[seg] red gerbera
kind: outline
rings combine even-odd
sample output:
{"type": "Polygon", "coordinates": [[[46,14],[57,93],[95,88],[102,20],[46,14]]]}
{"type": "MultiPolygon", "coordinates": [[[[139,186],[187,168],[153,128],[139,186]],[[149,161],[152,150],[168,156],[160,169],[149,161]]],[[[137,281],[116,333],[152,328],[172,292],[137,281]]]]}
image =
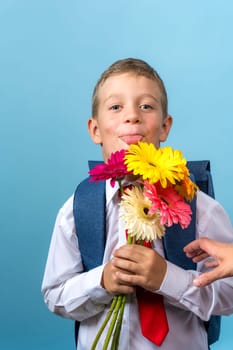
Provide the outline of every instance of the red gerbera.
{"type": "Polygon", "coordinates": [[[169,227],[175,224],[179,223],[182,228],[186,228],[190,224],[192,211],[191,210],[190,205],[185,202],[182,196],[177,193],[174,188],[170,187],[164,188],[163,189],[159,183],[152,185],[147,182],[145,184],[145,190],[146,188],[145,195],[151,200],[152,204],[148,214],[153,214],[159,210],[160,214],[161,225],[165,225],[169,227]]]}
{"type": "Polygon", "coordinates": [[[90,179],[90,181],[95,181],[95,182],[104,180],[111,179],[110,183],[113,188],[114,186],[116,181],[124,178],[124,176],[130,173],[127,169],[126,165],[124,163],[125,150],[121,150],[111,154],[111,155],[107,162],[108,163],[102,163],[97,165],[89,171],[90,179]]]}

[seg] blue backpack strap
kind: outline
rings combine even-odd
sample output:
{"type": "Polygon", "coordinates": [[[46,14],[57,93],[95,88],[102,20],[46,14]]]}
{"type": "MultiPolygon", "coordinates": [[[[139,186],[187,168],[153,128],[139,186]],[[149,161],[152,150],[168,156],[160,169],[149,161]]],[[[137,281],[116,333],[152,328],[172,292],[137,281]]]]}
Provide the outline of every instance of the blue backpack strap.
{"type": "MultiPolygon", "coordinates": [[[[102,261],[104,253],[106,236],[105,219],[105,181],[97,182],[90,182],[90,178],[88,177],[79,184],[74,194],[73,209],[74,220],[75,222],[76,233],[78,237],[79,247],[84,270],[85,272],[102,264],[102,261]]],[[[77,342],[80,323],[76,320],[74,325],[75,329],[75,343],[77,348],[77,342]]],[[[89,167],[90,169],[100,162],[89,161],[89,167]]]]}
{"type": "Polygon", "coordinates": [[[179,224],[175,224],[171,227],[167,227],[165,236],[162,238],[165,255],[165,258],[176,265],[185,269],[196,270],[196,265],[191,259],[187,257],[183,250],[184,246],[191,242],[191,241],[195,239],[196,225],[196,198],[194,198],[190,204],[192,212],[192,218],[190,224],[187,228],[183,229],[181,227],[179,224]]]}
{"type": "MultiPolygon", "coordinates": [[[[196,269],[196,264],[192,262],[191,258],[187,258],[183,251],[183,247],[190,242],[195,239],[196,235],[196,199],[195,197],[191,203],[192,219],[190,225],[185,229],[181,229],[180,225],[178,224],[168,228],[166,228],[166,234],[163,238],[163,243],[165,251],[165,255],[168,260],[177,265],[186,269],[196,269]]],[[[209,195],[214,198],[214,191],[211,173],[210,172],[210,161],[206,160],[201,161],[188,161],[187,163],[191,176],[192,180],[198,185],[201,190],[209,195]]]]}
{"type": "MultiPolygon", "coordinates": [[[[87,271],[102,264],[102,261],[104,253],[106,237],[105,218],[105,181],[95,182],[90,182],[89,177],[79,184],[75,192],[74,197],[73,212],[80,251],[82,259],[84,271],[87,271]]],[[[89,162],[89,166],[92,167],[97,163],[95,162],[89,162]]]]}
{"type": "MultiPolygon", "coordinates": [[[[83,263],[84,271],[87,271],[97,266],[102,264],[104,252],[106,236],[105,219],[105,182],[90,182],[88,178],[81,182],[78,186],[75,192],[74,199],[74,216],[79,245],[83,263]]],[[[178,224],[166,229],[166,234],[163,239],[164,250],[166,258],[173,263],[185,269],[196,269],[196,264],[193,263],[192,260],[187,258],[183,251],[183,247],[195,238],[196,210],[196,198],[191,203],[192,215],[192,219],[188,228],[183,230],[178,224]]],[[[214,195],[213,185],[210,170],[210,161],[192,161],[187,164],[195,182],[196,182],[200,189],[213,197],[214,195]]],[[[211,344],[218,340],[220,331],[220,316],[212,316],[209,322],[205,323],[208,333],[208,343],[211,344]]],[[[75,324],[75,334],[77,339],[79,324],[77,321],[75,324]]],[[[100,162],[91,161],[88,166],[91,168],[100,162]]]]}
{"type": "MultiPolygon", "coordinates": [[[[181,267],[185,269],[196,270],[196,265],[191,259],[187,258],[183,251],[183,247],[190,242],[195,239],[196,231],[195,227],[196,225],[196,199],[195,197],[191,203],[192,215],[192,219],[190,225],[185,229],[181,229],[180,225],[178,224],[168,228],[166,228],[166,233],[163,239],[163,243],[165,255],[166,259],[176,265],[181,267]]],[[[214,191],[212,179],[210,171],[210,161],[194,161],[192,162],[188,162],[188,167],[192,176],[192,180],[197,184],[202,191],[213,197],[214,197],[214,191]]],[[[208,344],[211,345],[219,339],[220,332],[221,318],[220,316],[212,316],[208,322],[204,322],[205,326],[208,336],[208,344]]]]}
{"type": "Polygon", "coordinates": [[[213,198],[215,198],[214,189],[211,173],[210,162],[209,160],[203,160],[201,161],[188,161],[187,163],[190,173],[194,175],[196,184],[199,186],[200,190],[201,190],[213,198]]]}

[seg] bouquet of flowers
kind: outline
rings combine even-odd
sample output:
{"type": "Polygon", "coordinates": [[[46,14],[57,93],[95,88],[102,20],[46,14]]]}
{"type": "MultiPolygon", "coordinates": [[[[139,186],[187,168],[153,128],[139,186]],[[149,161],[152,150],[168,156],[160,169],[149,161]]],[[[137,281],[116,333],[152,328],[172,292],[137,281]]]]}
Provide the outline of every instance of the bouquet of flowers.
{"type": "MultiPolygon", "coordinates": [[[[98,181],[110,179],[110,183],[113,188],[118,181],[121,195],[120,207],[121,205],[120,217],[123,219],[128,238],[127,239],[128,244],[141,244],[160,238],[165,234],[166,228],[178,223],[182,228],[186,228],[189,224],[191,220],[191,209],[188,202],[192,200],[198,188],[191,180],[189,171],[186,165],[187,161],[182,155],[181,151],[172,149],[171,147],[165,147],[157,149],[154,145],[143,142],[139,142],[129,146],[128,150],[123,150],[113,153],[106,163],[96,165],[89,173],[91,177],[91,181],[98,181]],[[133,186],[124,190],[123,184],[123,180],[134,177],[133,186]]],[[[106,338],[104,343],[103,350],[107,350],[109,345],[111,350],[117,350],[119,342],[121,327],[126,299],[126,295],[120,295],[114,297],[110,308],[102,326],[99,330],[93,343],[91,350],[95,350],[102,333],[109,322],[109,327],[106,338]]]]}

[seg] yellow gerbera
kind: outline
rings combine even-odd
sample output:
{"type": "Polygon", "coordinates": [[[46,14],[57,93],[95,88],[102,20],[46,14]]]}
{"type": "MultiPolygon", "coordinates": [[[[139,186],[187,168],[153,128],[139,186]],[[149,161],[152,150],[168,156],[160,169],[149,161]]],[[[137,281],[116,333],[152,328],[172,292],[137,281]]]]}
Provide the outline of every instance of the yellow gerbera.
{"type": "Polygon", "coordinates": [[[163,188],[167,187],[167,181],[173,184],[180,181],[184,178],[186,171],[186,159],[182,157],[182,152],[178,150],[174,150],[169,146],[162,148],[156,149],[154,145],[143,142],[138,142],[138,144],[132,144],[126,152],[124,159],[127,166],[127,171],[132,171],[134,175],[141,175],[143,180],[148,180],[152,184],[160,181],[161,185],[163,188]]]}
{"type": "Polygon", "coordinates": [[[120,216],[125,222],[125,229],[127,229],[130,236],[136,238],[136,240],[140,240],[151,241],[157,238],[161,238],[165,234],[165,230],[164,226],[160,224],[160,213],[158,212],[152,215],[148,214],[150,207],[151,209],[152,202],[148,198],[143,195],[143,190],[139,187],[134,187],[131,189],[126,189],[124,194],[122,196],[120,204],[122,210],[120,216]]]}

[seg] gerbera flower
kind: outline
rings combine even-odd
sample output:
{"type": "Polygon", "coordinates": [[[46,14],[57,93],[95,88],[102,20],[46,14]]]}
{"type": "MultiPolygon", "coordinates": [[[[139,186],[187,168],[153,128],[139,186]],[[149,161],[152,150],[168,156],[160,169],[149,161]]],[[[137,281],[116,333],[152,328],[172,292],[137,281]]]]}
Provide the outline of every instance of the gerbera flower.
{"type": "Polygon", "coordinates": [[[187,176],[185,176],[183,180],[175,185],[175,188],[178,193],[187,200],[190,201],[191,201],[196,193],[199,189],[199,187],[187,176]]]}
{"type": "Polygon", "coordinates": [[[160,216],[159,211],[152,214],[149,213],[152,203],[148,198],[144,196],[141,187],[136,187],[136,186],[131,189],[126,189],[124,194],[122,196],[120,205],[122,209],[120,217],[124,220],[125,224],[125,228],[130,236],[136,238],[136,240],[140,240],[151,241],[157,238],[161,238],[164,234],[165,230],[164,226],[160,224],[160,216]]]}
{"type": "Polygon", "coordinates": [[[174,185],[177,181],[181,181],[184,177],[184,168],[186,164],[186,159],[182,157],[182,152],[178,150],[174,150],[170,147],[167,147],[156,149],[154,145],[143,142],[138,142],[138,144],[132,144],[126,152],[125,157],[125,162],[127,166],[128,171],[132,171],[134,175],[141,175],[143,180],[148,180],[151,184],[159,181],[164,189],[167,185],[167,181],[174,185]]]}
{"type": "Polygon", "coordinates": [[[190,224],[192,211],[191,210],[190,205],[185,202],[182,196],[178,194],[174,188],[170,187],[166,188],[167,189],[162,188],[159,184],[152,185],[147,182],[145,184],[145,190],[144,194],[152,203],[151,207],[148,214],[153,214],[159,211],[160,213],[160,221],[161,225],[165,225],[169,227],[173,225],[179,223],[182,228],[186,228],[190,224]]]}
{"type": "Polygon", "coordinates": [[[116,181],[121,180],[123,179],[125,175],[129,174],[129,172],[127,169],[126,165],[124,164],[124,160],[125,150],[121,150],[111,154],[110,158],[108,159],[107,163],[102,163],[97,165],[89,171],[89,175],[91,176],[90,181],[95,181],[95,182],[104,180],[111,179],[110,183],[113,188],[114,186],[116,181]]]}

